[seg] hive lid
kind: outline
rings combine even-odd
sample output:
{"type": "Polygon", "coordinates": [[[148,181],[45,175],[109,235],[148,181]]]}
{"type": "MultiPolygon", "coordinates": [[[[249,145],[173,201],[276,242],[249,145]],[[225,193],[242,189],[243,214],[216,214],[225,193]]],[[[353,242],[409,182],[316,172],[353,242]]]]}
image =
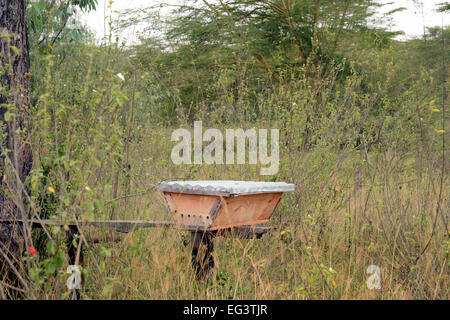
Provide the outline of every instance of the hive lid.
{"type": "Polygon", "coordinates": [[[186,193],[194,194],[217,195],[230,196],[237,195],[276,192],[289,192],[294,191],[296,185],[283,182],[269,182],[247,181],[217,180],[206,180],[204,181],[177,181],[161,182],[158,186],[159,190],[167,192],[186,193]]]}

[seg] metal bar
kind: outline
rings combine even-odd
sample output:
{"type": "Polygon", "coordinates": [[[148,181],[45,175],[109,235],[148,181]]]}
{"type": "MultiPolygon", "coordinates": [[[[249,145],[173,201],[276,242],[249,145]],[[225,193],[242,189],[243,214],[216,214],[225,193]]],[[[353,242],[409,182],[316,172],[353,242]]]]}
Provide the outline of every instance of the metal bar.
{"type": "MultiPolygon", "coordinates": [[[[92,226],[98,228],[103,228],[112,229],[119,232],[126,233],[132,232],[141,228],[164,227],[171,227],[175,225],[173,221],[157,221],[135,220],[100,220],[85,222],[69,222],[45,219],[39,221],[32,219],[24,221],[27,223],[32,224],[32,227],[39,228],[43,226],[66,225],[69,227],[77,227],[92,226]]],[[[255,226],[241,226],[229,228],[210,231],[208,229],[204,229],[194,226],[181,229],[181,230],[195,232],[207,232],[218,236],[244,238],[242,239],[259,238],[273,227],[255,226]]],[[[0,223],[10,224],[19,223],[23,223],[23,219],[0,219],[0,223]]]]}
{"type": "MultiPolygon", "coordinates": [[[[70,227],[77,227],[92,226],[98,228],[103,228],[112,229],[119,232],[126,233],[131,232],[137,229],[143,228],[160,227],[170,227],[175,224],[170,221],[157,221],[135,220],[104,220],[86,221],[84,222],[80,221],[76,222],[72,221],[64,221],[44,219],[39,221],[37,220],[31,219],[24,222],[27,223],[32,224],[33,227],[40,228],[43,226],[62,225],[66,225],[70,227]]],[[[0,223],[12,224],[17,223],[23,223],[23,219],[0,219],[0,223]]]]}

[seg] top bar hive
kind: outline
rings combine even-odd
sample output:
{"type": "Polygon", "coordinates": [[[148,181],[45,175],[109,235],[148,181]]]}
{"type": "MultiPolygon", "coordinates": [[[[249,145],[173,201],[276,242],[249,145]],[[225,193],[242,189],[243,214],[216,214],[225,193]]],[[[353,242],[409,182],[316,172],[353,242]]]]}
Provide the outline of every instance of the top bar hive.
{"type": "Polygon", "coordinates": [[[283,192],[289,192],[294,191],[295,185],[282,182],[267,182],[216,180],[209,181],[175,181],[159,183],[158,187],[163,193],[178,228],[188,230],[217,230],[246,225],[252,225],[267,222],[280,201],[283,192]]]}

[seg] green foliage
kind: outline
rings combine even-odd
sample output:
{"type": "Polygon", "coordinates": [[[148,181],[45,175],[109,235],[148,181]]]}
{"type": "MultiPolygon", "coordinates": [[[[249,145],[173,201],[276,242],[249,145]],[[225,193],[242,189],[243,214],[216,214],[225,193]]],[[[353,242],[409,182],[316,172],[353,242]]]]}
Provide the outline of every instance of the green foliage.
{"type": "Polygon", "coordinates": [[[95,10],[98,3],[98,0],[71,0],[71,4],[75,6],[77,6],[84,10],[95,10]]]}
{"type": "Polygon", "coordinates": [[[448,2],[444,2],[440,4],[439,5],[438,10],[439,12],[443,12],[450,11],[450,3],[448,2]]]}
{"type": "Polygon", "coordinates": [[[85,29],[74,18],[77,8],[86,11],[91,10],[95,10],[97,0],[83,0],[61,1],[35,0],[29,3],[26,14],[30,40],[32,47],[43,45],[45,48],[49,49],[54,45],[56,41],[79,42],[86,33],[85,29]]]}

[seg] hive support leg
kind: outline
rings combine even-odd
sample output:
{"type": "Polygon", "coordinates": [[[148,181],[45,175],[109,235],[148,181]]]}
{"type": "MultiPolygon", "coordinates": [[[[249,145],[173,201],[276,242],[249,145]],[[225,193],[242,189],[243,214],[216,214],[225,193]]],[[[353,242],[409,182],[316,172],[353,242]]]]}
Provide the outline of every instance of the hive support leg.
{"type": "MultiPolygon", "coordinates": [[[[76,226],[69,226],[69,230],[66,233],[66,241],[68,253],[69,260],[69,264],[72,265],[82,265],[83,263],[83,254],[81,248],[76,248],[79,246],[81,246],[81,242],[77,242],[78,246],[77,247],[74,245],[73,240],[76,239],[77,235],[79,234],[78,229],[76,226]],[[77,256],[78,254],[78,258],[77,260],[77,256]]],[[[80,296],[79,289],[74,289],[72,293],[71,294],[71,299],[74,300],[79,300],[80,296]]]]}
{"type": "Polygon", "coordinates": [[[214,233],[199,231],[191,232],[192,258],[192,264],[197,280],[202,281],[206,280],[210,272],[214,267],[214,257],[213,259],[214,245],[213,246],[214,233]]]}

